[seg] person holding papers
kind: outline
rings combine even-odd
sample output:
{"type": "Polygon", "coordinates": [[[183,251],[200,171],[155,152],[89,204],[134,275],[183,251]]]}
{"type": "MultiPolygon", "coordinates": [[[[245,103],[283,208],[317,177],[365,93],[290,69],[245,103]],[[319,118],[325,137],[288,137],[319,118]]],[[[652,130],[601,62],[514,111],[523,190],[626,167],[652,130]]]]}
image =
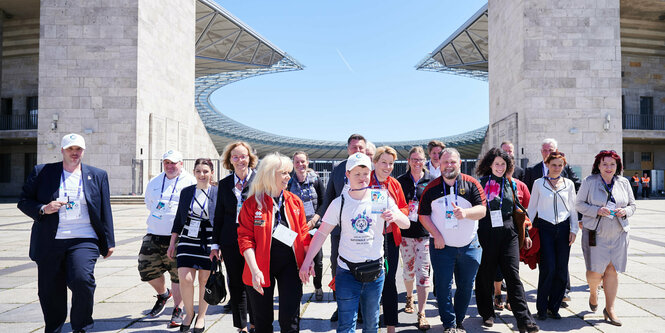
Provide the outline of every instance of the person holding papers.
{"type": "Polygon", "coordinates": [[[478,221],[486,215],[484,192],[477,180],[468,175],[460,173],[460,153],[455,148],[445,148],[440,155],[441,176],[430,182],[421,197],[418,213],[420,221],[430,234],[430,254],[439,313],[445,332],[459,332],[464,330],[463,322],[470,300],[475,276],[480,263],[482,251],[477,235],[478,221]],[[457,286],[453,302],[451,295],[453,275],[457,286]]]}
{"type": "Polygon", "coordinates": [[[311,238],[308,233],[305,207],[300,199],[293,193],[286,191],[294,164],[289,158],[278,153],[274,153],[266,156],[260,163],[246,201],[243,203],[239,218],[238,237],[239,248],[245,259],[243,279],[251,305],[256,332],[273,332],[274,311],[273,306],[273,297],[276,283],[279,290],[279,324],[282,332],[298,332],[300,319],[300,303],[302,296],[302,284],[298,274],[299,268],[305,257],[305,252],[311,238]]]}
{"type": "MultiPolygon", "coordinates": [[[[493,284],[497,269],[499,266],[505,279],[510,307],[517,321],[517,325],[520,332],[538,332],[539,330],[527,306],[524,289],[519,276],[519,244],[517,231],[513,219],[513,214],[518,196],[512,185],[512,180],[506,177],[506,172],[513,170],[513,160],[508,154],[499,148],[491,148],[479,164],[476,171],[487,198],[487,211],[485,217],[480,220],[478,231],[478,237],[483,250],[482,257],[476,280],[476,301],[479,313],[483,320],[483,326],[489,327],[493,326],[495,315],[493,304],[493,284]]],[[[527,237],[525,241],[527,249],[531,247],[531,240],[527,237]]]]}

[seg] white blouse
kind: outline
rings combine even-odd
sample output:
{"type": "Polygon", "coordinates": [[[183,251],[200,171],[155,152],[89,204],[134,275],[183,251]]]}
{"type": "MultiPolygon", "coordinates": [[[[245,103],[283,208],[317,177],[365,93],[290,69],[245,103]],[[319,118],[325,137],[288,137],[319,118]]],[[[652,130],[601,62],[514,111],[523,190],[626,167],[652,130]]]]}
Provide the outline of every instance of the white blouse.
{"type": "Polygon", "coordinates": [[[564,178],[563,187],[555,190],[546,179],[543,177],[536,180],[533,185],[528,210],[529,219],[535,221],[536,216],[555,225],[562,222],[570,222],[570,232],[576,234],[579,229],[577,212],[575,206],[576,194],[574,184],[570,179],[564,178]]]}

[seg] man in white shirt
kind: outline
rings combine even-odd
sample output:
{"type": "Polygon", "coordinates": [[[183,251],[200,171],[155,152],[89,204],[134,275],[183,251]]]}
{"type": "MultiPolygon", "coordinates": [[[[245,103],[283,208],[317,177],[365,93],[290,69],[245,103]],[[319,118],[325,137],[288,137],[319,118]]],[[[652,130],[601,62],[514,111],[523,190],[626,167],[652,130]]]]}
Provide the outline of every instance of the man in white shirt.
{"type": "Polygon", "coordinates": [[[138,259],[138,268],[142,281],[148,282],[157,292],[157,300],[153,308],[149,313],[152,318],[161,315],[167,301],[173,296],[174,302],[174,307],[171,320],[168,325],[171,328],[179,326],[182,320],[182,299],[180,294],[178,274],[175,260],[168,258],[167,252],[171,236],[171,232],[180,197],[181,189],[196,183],[196,179],[190,174],[183,170],[182,154],[174,150],[170,150],[163,154],[162,161],[164,171],[149,181],[145,191],[145,203],[150,213],[146,222],[147,226],[147,234],[144,236],[138,259]],[[171,289],[167,289],[164,274],[168,270],[171,281],[171,289]]]}
{"type": "Polygon", "coordinates": [[[427,144],[428,154],[429,158],[430,156],[430,161],[426,162],[425,166],[426,166],[433,180],[441,175],[441,171],[439,157],[442,151],[446,147],[444,143],[438,140],[432,140],[427,144]]]}

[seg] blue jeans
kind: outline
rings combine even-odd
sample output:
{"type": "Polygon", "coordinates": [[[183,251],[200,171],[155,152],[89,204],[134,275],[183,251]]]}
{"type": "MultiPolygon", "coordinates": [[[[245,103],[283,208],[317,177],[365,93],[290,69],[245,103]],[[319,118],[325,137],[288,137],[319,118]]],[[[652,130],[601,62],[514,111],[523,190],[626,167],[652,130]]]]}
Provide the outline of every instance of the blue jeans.
{"type": "Polygon", "coordinates": [[[454,247],[446,246],[442,249],[436,249],[434,243],[434,239],[430,239],[430,255],[434,278],[434,284],[440,317],[444,328],[456,327],[456,323],[463,321],[471,298],[474,281],[481,260],[482,250],[476,237],[471,243],[463,247],[454,247]],[[456,288],[454,299],[454,306],[452,299],[452,287],[453,275],[455,276],[456,288]]]}
{"type": "Polygon", "coordinates": [[[358,309],[359,304],[363,314],[363,333],[378,332],[379,316],[379,308],[381,295],[385,278],[385,270],[375,281],[363,283],[356,280],[350,271],[338,266],[336,270],[335,282],[338,312],[338,323],[337,332],[351,333],[355,332],[358,309]]]}

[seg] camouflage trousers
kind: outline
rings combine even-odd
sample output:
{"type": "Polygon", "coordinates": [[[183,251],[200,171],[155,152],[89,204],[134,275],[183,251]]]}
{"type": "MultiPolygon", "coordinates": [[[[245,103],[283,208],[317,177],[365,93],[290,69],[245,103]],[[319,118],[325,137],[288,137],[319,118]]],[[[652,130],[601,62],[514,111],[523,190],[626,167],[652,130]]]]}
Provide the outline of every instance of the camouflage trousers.
{"type": "Polygon", "coordinates": [[[143,240],[138,259],[138,268],[140,275],[142,281],[150,281],[163,276],[164,272],[168,271],[172,283],[179,283],[176,261],[168,258],[167,253],[171,236],[163,236],[148,234],[142,238],[143,240]]]}

